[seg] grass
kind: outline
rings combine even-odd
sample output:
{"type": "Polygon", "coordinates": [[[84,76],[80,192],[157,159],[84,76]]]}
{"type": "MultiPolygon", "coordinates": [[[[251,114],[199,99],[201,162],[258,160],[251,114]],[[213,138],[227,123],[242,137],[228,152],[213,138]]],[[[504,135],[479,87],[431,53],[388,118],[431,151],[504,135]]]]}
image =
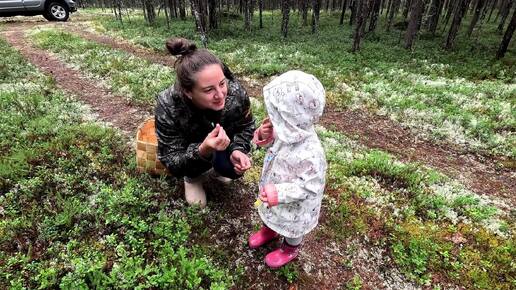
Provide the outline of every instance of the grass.
{"type": "MultiPolygon", "coordinates": [[[[413,129],[426,138],[434,140],[445,140],[476,151],[487,151],[493,154],[515,157],[516,138],[513,133],[516,125],[515,88],[516,71],[514,66],[515,54],[510,49],[503,60],[493,60],[501,38],[495,31],[497,26],[488,22],[480,33],[469,40],[460,33],[455,50],[445,52],[441,46],[445,33],[434,36],[422,32],[411,52],[401,48],[402,32],[395,29],[388,33],[381,24],[376,33],[367,35],[359,53],[350,53],[352,31],[348,25],[338,26],[338,14],[322,14],[319,36],[312,35],[309,27],[301,27],[297,13],[292,15],[289,38],[283,39],[279,35],[280,17],[277,11],[264,13],[264,29],[257,29],[258,17],[254,17],[253,29],[251,33],[244,32],[241,19],[222,19],[221,29],[209,33],[209,48],[239,73],[260,78],[278,74],[291,69],[300,69],[316,75],[327,88],[330,101],[336,106],[365,108],[382,115],[386,115],[413,129]]],[[[173,21],[169,30],[161,17],[155,26],[146,25],[142,17],[136,15],[122,25],[111,17],[98,18],[96,26],[100,32],[121,36],[138,44],[163,52],[165,39],[175,35],[197,40],[192,21],[173,21]]]]}
{"type": "Polygon", "coordinates": [[[182,203],[169,200],[169,194],[175,191],[175,184],[162,179],[156,180],[144,175],[136,175],[132,154],[126,144],[127,140],[116,131],[84,120],[87,110],[57,90],[51,79],[40,73],[0,38],[0,59],[5,60],[0,67],[0,106],[2,110],[0,130],[2,137],[0,160],[0,289],[49,288],[78,289],[101,288],[135,288],[228,289],[233,283],[233,277],[225,270],[216,266],[213,260],[188,243],[191,233],[190,219],[195,211],[185,211],[182,203]]]}
{"type": "Polygon", "coordinates": [[[488,289],[486,285],[490,285],[491,289],[510,289],[514,284],[515,269],[511,262],[515,252],[515,237],[514,218],[508,208],[499,208],[496,203],[467,190],[462,186],[440,173],[417,164],[399,162],[393,157],[384,152],[363,148],[347,137],[330,131],[318,130],[326,151],[329,167],[327,189],[328,200],[326,204],[330,217],[326,224],[325,234],[341,242],[359,237],[366,238],[374,246],[385,247],[399,268],[406,277],[423,285],[436,285],[444,281],[470,289],[488,289]]]}
{"type": "Polygon", "coordinates": [[[130,100],[140,104],[153,105],[155,96],[160,92],[170,86],[174,80],[175,75],[172,69],[161,65],[151,63],[124,52],[118,51],[97,43],[85,40],[72,34],[54,29],[48,29],[40,30],[38,29],[32,32],[31,37],[38,46],[53,52],[67,63],[79,69],[88,73],[93,77],[105,83],[114,90],[114,92],[130,100]]]}

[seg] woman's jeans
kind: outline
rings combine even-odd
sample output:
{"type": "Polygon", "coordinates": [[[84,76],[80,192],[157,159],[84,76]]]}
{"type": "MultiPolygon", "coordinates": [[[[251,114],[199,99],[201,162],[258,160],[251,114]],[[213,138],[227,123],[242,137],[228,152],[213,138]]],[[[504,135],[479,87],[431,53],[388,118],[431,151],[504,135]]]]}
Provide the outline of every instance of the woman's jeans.
{"type": "MultiPolygon", "coordinates": [[[[231,163],[230,158],[231,153],[228,149],[224,151],[217,151],[213,153],[212,160],[212,165],[215,172],[221,176],[226,177],[232,179],[239,179],[242,175],[237,174],[234,170],[234,165],[231,163]]],[[[200,177],[204,177],[208,171],[196,177],[189,177],[185,176],[185,181],[191,183],[196,181],[200,177]]]]}

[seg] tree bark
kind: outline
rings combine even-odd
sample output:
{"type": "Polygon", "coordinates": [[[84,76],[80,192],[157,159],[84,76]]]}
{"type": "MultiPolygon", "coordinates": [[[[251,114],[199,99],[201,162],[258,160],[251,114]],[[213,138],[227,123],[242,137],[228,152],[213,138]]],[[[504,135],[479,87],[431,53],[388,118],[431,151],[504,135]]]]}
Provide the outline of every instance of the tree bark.
{"type": "Polygon", "coordinates": [[[489,14],[487,22],[489,22],[491,18],[493,12],[495,8],[498,1],[499,0],[493,0],[492,5],[490,9],[491,9],[489,14]]]}
{"type": "Polygon", "coordinates": [[[312,32],[313,34],[317,34],[318,32],[319,20],[320,8],[321,0],[312,0],[312,32]]]}
{"type": "Polygon", "coordinates": [[[244,29],[249,32],[250,30],[251,32],[251,25],[250,6],[250,1],[252,0],[243,0],[243,4],[244,20],[244,29]]]}
{"type": "Polygon", "coordinates": [[[363,29],[362,28],[364,25],[364,21],[367,16],[368,12],[367,10],[368,6],[368,0],[357,0],[356,3],[357,11],[356,24],[354,34],[354,39],[352,48],[352,52],[354,52],[358,51],[360,47],[360,43],[363,33],[362,34],[363,29]]]}
{"type": "Polygon", "coordinates": [[[256,5],[255,0],[250,0],[250,3],[249,10],[251,23],[253,21],[254,13],[255,3],[256,5]]]}
{"type": "MultiPolygon", "coordinates": [[[[387,5],[387,10],[385,14],[387,19],[387,17],[388,17],[390,9],[392,8],[392,4],[393,0],[389,0],[388,4],[387,5]]],[[[383,14],[383,7],[382,10],[381,14],[383,14]]]]}
{"type": "Polygon", "coordinates": [[[215,0],[208,0],[208,4],[209,22],[209,28],[212,29],[216,29],[218,28],[217,11],[217,1],[215,0]]]}
{"type": "Polygon", "coordinates": [[[200,34],[201,38],[201,41],[205,49],[207,47],[207,43],[208,39],[206,33],[206,29],[205,25],[202,20],[202,16],[199,7],[199,2],[196,0],[190,0],[191,5],[191,9],[194,16],[197,29],[200,34]]]}
{"type": "Polygon", "coordinates": [[[494,22],[498,22],[497,21],[499,18],[502,12],[503,11],[504,11],[506,6],[509,2],[511,0],[502,0],[502,1],[499,6],[498,8],[498,12],[494,20],[494,22]]]}
{"type": "Polygon", "coordinates": [[[290,5],[289,0],[282,0],[282,21],[281,32],[284,38],[286,38],[288,34],[288,27],[290,11],[290,5]]]}
{"type": "Polygon", "coordinates": [[[359,0],[350,0],[352,1],[351,8],[351,14],[349,22],[349,25],[352,26],[356,19],[357,11],[357,1],[359,0]]]}
{"type": "Polygon", "coordinates": [[[506,5],[503,11],[501,11],[501,20],[497,30],[501,33],[502,33],[508,14],[509,15],[513,2],[513,0],[509,0],[506,5]]]}
{"type": "Polygon", "coordinates": [[[263,0],[259,0],[259,4],[258,2],[259,8],[259,26],[261,30],[263,27],[263,17],[262,19],[263,5],[264,5],[263,0]]]}
{"type": "Polygon", "coordinates": [[[396,15],[399,8],[400,2],[402,0],[393,0],[392,7],[389,12],[389,16],[387,25],[386,30],[388,32],[390,31],[390,27],[391,27],[394,20],[395,15],[396,15]]]}
{"type": "Polygon", "coordinates": [[[348,0],[343,0],[342,2],[340,21],[339,20],[339,25],[343,25],[344,18],[346,10],[346,8],[348,0]]]}
{"type": "Polygon", "coordinates": [[[308,24],[308,0],[301,0],[301,7],[300,7],[302,18],[302,26],[307,26],[308,24]]]}
{"type": "Polygon", "coordinates": [[[506,30],[496,56],[498,59],[502,58],[505,54],[507,50],[509,44],[516,28],[516,9],[515,9],[512,16],[511,21],[508,26],[506,30]]]}
{"type": "Polygon", "coordinates": [[[427,22],[427,29],[433,34],[435,33],[437,26],[440,14],[440,9],[443,1],[441,0],[432,0],[428,11],[427,22]]]}
{"type": "Polygon", "coordinates": [[[369,25],[369,32],[373,32],[376,28],[381,6],[381,0],[372,0],[374,1],[371,14],[371,19],[369,25]]]}
{"type": "Polygon", "coordinates": [[[480,17],[481,12],[486,2],[486,0],[478,0],[475,8],[475,12],[473,16],[472,20],[468,29],[467,36],[470,37],[474,29],[474,28],[478,21],[480,17]]]}
{"type": "Polygon", "coordinates": [[[413,0],[413,1],[410,13],[410,17],[407,30],[405,37],[405,42],[404,47],[407,49],[411,49],[415,38],[419,29],[420,24],[423,13],[424,4],[423,0],[413,0]]]}
{"type": "Polygon", "coordinates": [[[447,8],[444,25],[443,27],[443,31],[446,30],[447,25],[452,14],[454,14],[456,10],[460,9],[459,8],[460,2],[461,4],[460,0],[458,1],[450,0],[448,3],[447,8]]]}
{"type": "Polygon", "coordinates": [[[156,16],[155,8],[153,3],[152,0],[144,0],[144,8],[145,12],[144,15],[146,15],[146,19],[149,24],[154,24],[156,16]]]}
{"type": "Polygon", "coordinates": [[[412,5],[413,0],[405,0],[405,4],[403,12],[403,19],[406,20],[408,16],[408,14],[410,10],[410,8],[412,5]]]}
{"type": "Polygon", "coordinates": [[[186,13],[185,4],[184,0],[178,0],[178,8],[181,21],[186,19],[186,13]]]}
{"type": "Polygon", "coordinates": [[[471,0],[460,0],[459,5],[456,10],[454,16],[448,35],[445,45],[445,49],[450,49],[453,47],[456,36],[458,32],[464,15],[468,7],[469,1],[471,0]]]}
{"type": "Polygon", "coordinates": [[[169,11],[168,2],[167,0],[163,0],[164,10],[166,21],[167,28],[170,29],[170,25],[171,15],[169,20],[169,11]]]}
{"type": "Polygon", "coordinates": [[[179,19],[178,4],[176,0],[168,0],[169,4],[169,11],[171,19],[172,21],[172,18],[179,19]]]}

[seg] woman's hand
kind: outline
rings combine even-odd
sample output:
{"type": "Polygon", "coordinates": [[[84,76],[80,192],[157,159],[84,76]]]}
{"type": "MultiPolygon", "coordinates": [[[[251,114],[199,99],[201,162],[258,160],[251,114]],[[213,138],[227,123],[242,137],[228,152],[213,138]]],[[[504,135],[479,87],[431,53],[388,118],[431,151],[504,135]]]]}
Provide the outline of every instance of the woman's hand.
{"type": "Polygon", "coordinates": [[[222,151],[226,149],[230,143],[230,140],[222,126],[221,127],[218,123],[215,128],[210,132],[204,140],[199,147],[200,154],[205,158],[209,158],[214,151],[222,151]]]}
{"type": "Polygon", "coordinates": [[[259,197],[262,202],[267,203],[270,207],[278,205],[278,193],[276,188],[274,184],[267,184],[262,187],[262,188],[260,192],[260,196],[259,197]]]}
{"type": "Polygon", "coordinates": [[[258,136],[260,140],[267,140],[273,133],[273,126],[271,122],[269,117],[268,117],[262,121],[262,123],[258,129],[258,136]]]}
{"type": "Polygon", "coordinates": [[[251,168],[251,160],[248,155],[247,155],[240,151],[236,150],[235,150],[231,153],[230,160],[234,167],[235,172],[240,175],[241,175],[250,168],[251,168]]]}

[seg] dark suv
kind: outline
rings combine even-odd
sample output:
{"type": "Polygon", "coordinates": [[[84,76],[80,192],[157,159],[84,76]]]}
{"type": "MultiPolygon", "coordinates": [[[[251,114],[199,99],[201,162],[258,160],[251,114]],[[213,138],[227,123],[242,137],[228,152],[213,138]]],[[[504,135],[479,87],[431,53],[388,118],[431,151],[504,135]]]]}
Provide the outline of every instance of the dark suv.
{"type": "Polygon", "coordinates": [[[75,12],[77,10],[75,2],[72,0],[0,0],[0,16],[8,16],[25,15],[29,16],[34,15],[43,15],[47,20],[54,21],[67,21],[71,12],[75,12]]]}

